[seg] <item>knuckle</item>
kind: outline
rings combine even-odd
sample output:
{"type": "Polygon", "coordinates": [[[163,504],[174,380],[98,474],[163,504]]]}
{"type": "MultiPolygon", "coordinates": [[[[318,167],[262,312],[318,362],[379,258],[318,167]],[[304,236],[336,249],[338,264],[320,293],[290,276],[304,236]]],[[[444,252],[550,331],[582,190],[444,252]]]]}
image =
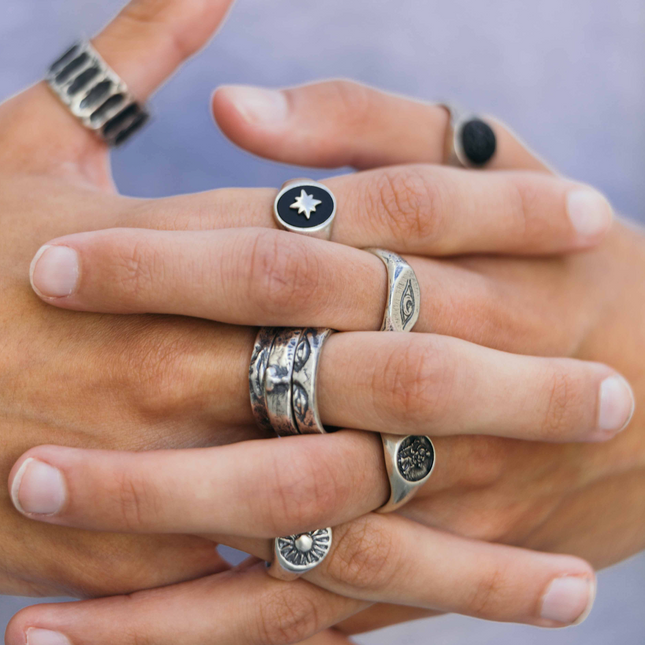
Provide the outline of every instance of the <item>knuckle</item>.
{"type": "Polygon", "coordinates": [[[336,110],[337,121],[354,131],[358,128],[364,128],[369,119],[373,104],[373,92],[367,86],[345,79],[337,79],[324,84],[324,88],[330,95],[336,110]]]}
{"type": "Polygon", "coordinates": [[[319,454],[299,452],[294,459],[285,459],[284,453],[274,459],[271,468],[267,470],[271,475],[270,479],[262,489],[266,492],[261,501],[261,512],[265,514],[266,523],[271,529],[271,534],[283,534],[286,525],[293,527],[286,532],[314,529],[345,495],[337,482],[338,478],[331,464],[325,458],[321,459],[319,454]]]}
{"type": "Polygon", "coordinates": [[[151,296],[158,285],[159,277],[163,275],[163,252],[154,244],[138,238],[130,244],[120,244],[117,239],[107,250],[110,258],[113,258],[113,264],[118,297],[123,306],[135,305],[140,298],[151,296]]]}
{"type": "Polygon", "coordinates": [[[478,570],[478,578],[473,587],[472,596],[469,603],[470,613],[482,617],[494,617],[503,613],[503,608],[512,601],[512,586],[509,579],[507,568],[502,562],[492,562],[478,570]]]}
{"type": "Polygon", "coordinates": [[[408,423],[418,427],[427,426],[430,412],[434,421],[439,420],[447,406],[455,369],[449,360],[443,344],[439,339],[410,337],[406,344],[395,347],[388,356],[383,369],[375,365],[373,393],[375,397],[373,403],[384,415],[399,420],[403,419],[408,423]]]}
{"type": "Polygon", "coordinates": [[[266,315],[284,318],[285,312],[300,310],[311,298],[322,283],[323,269],[314,253],[310,252],[296,235],[281,232],[267,231],[258,234],[247,252],[251,255],[244,263],[248,268],[248,284],[250,301],[257,305],[266,315]]]}
{"type": "Polygon", "coordinates": [[[573,421],[572,414],[579,407],[582,400],[581,385],[579,381],[565,365],[555,363],[552,368],[552,372],[547,379],[547,403],[541,428],[543,437],[547,439],[557,439],[562,437],[571,427],[573,421]]]}
{"type": "Polygon", "coordinates": [[[372,214],[377,213],[398,241],[408,241],[415,238],[430,241],[440,236],[443,224],[441,203],[444,199],[443,190],[437,181],[430,182],[418,168],[409,166],[388,169],[378,172],[373,178],[366,201],[372,214]]]}
{"type": "Polygon", "coordinates": [[[395,555],[395,547],[392,534],[387,530],[387,524],[369,515],[347,524],[341,528],[335,528],[333,552],[328,559],[327,572],[334,579],[341,583],[360,590],[374,589],[387,587],[394,577],[399,566],[395,555]]]}
{"type": "Polygon", "coordinates": [[[257,628],[259,641],[263,645],[286,645],[304,640],[319,630],[320,619],[316,603],[304,593],[300,585],[281,584],[273,589],[263,597],[259,603],[258,621],[257,628]]]}
{"type": "Polygon", "coordinates": [[[114,501],[116,514],[120,517],[125,530],[134,531],[145,526],[149,518],[160,511],[160,498],[154,486],[143,477],[139,477],[130,470],[114,473],[114,484],[115,490],[114,501]]]}

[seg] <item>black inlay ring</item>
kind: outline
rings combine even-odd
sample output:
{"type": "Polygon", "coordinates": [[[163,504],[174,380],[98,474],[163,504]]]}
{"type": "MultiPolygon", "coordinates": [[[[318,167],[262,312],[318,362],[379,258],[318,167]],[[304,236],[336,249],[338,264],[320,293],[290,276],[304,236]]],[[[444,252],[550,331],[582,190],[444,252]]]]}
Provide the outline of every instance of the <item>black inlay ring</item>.
{"type": "Polygon", "coordinates": [[[488,163],[495,154],[497,146],[496,136],[490,125],[478,118],[473,118],[462,125],[460,129],[460,135],[462,148],[464,153],[472,165],[477,166],[482,166],[488,163]]]}
{"type": "Polygon", "coordinates": [[[274,215],[279,227],[294,232],[319,236],[328,238],[331,230],[331,225],[336,213],[336,201],[332,192],[325,186],[319,183],[307,180],[289,183],[279,192],[274,204],[274,215]]]}

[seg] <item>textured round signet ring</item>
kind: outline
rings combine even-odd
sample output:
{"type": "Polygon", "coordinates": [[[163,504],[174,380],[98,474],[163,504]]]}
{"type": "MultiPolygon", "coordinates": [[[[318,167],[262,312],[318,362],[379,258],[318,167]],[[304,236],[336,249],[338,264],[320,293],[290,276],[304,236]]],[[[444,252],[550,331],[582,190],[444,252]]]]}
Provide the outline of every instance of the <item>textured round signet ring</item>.
{"type": "Polygon", "coordinates": [[[442,104],[449,114],[449,125],[447,131],[445,147],[445,159],[447,164],[465,168],[480,168],[488,164],[495,154],[497,147],[497,138],[491,126],[480,118],[474,115],[465,113],[453,104],[442,104]]]}
{"type": "Polygon", "coordinates": [[[387,434],[381,435],[384,450],[385,462],[390,484],[390,497],[386,504],[376,511],[380,513],[389,513],[404,505],[419,488],[424,485],[432,473],[435,462],[435,450],[432,442],[427,436],[406,436],[387,434]]]}
{"type": "Polygon", "coordinates": [[[88,129],[94,132],[110,146],[116,146],[126,141],[145,124],[149,117],[147,109],[139,104],[124,82],[107,64],[89,42],[80,42],[71,48],[50,66],[46,79],[50,88],[74,116],[88,129]]]}
{"type": "Polygon", "coordinates": [[[289,581],[294,580],[318,566],[326,557],[331,549],[332,541],[332,528],[326,528],[304,533],[274,539],[274,559],[268,567],[270,575],[278,579],[289,581]]]}
{"type": "Polygon", "coordinates": [[[336,201],[332,192],[324,185],[308,179],[299,179],[285,183],[274,201],[274,217],[279,228],[293,232],[304,234],[323,239],[330,240],[332,224],[336,214],[336,201]]]}
{"type": "Polygon", "coordinates": [[[418,320],[420,309],[420,301],[421,297],[419,283],[415,273],[411,266],[400,256],[387,250],[369,248],[365,250],[379,257],[383,262],[387,270],[388,284],[387,299],[381,331],[395,331],[402,332],[411,331],[418,320]]]}
{"type": "Polygon", "coordinates": [[[298,343],[292,376],[292,404],[295,421],[300,434],[323,434],[327,432],[322,423],[319,415],[317,403],[317,377],[321,354],[324,343],[334,332],[330,329],[322,328],[307,328],[303,332],[298,343]]]}

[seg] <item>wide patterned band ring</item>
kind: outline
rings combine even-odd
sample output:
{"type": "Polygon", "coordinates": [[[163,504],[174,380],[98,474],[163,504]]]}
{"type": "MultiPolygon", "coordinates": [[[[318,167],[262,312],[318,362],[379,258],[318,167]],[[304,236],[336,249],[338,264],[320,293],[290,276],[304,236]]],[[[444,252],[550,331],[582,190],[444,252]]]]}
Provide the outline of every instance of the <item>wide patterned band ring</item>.
{"type": "Polygon", "coordinates": [[[269,418],[266,400],[265,389],[265,378],[267,366],[274,339],[280,329],[263,327],[259,331],[255,341],[249,369],[249,388],[251,407],[257,425],[265,432],[272,432],[273,428],[269,418]]]}
{"type": "Polygon", "coordinates": [[[293,411],[292,380],[293,371],[296,361],[296,354],[303,329],[299,328],[281,328],[276,333],[268,356],[264,379],[266,407],[268,419],[273,429],[278,436],[299,435],[293,411]]]}
{"type": "Polygon", "coordinates": [[[497,148],[497,139],[494,131],[491,126],[476,115],[465,113],[453,104],[440,104],[449,112],[449,125],[446,138],[445,160],[450,165],[467,168],[480,168],[489,163],[494,156],[497,148]]]}
{"type": "Polygon", "coordinates": [[[331,549],[332,541],[332,528],[324,528],[306,533],[276,538],[274,542],[274,559],[268,567],[271,575],[276,578],[289,581],[294,580],[318,566],[326,557],[331,549]]]}
{"type": "Polygon", "coordinates": [[[87,128],[93,131],[110,146],[115,146],[124,142],[145,124],[149,117],[148,111],[138,103],[123,81],[105,62],[100,55],[89,42],[82,42],[75,45],[50,66],[46,79],[48,85],[75,117],[87,128]]]}
{"type": "Polygon", "coordinates": [[[321,354],[324,343],[334,333],[332,329],[318,328],[308,328],[303,331],[297,347],[292,377],[292,403],[295,420],[300,434],[323,434],[327,432],[322,423],[319,415],[317,403],[317,377],[321,354]]]}
{"type": "Polygon", "coordinates": [[[381,331],[393,331],[404,332],[411,331],[417,322],[420,310],[420,289],[418,280],[411,266],[400,256],[387,250],[370,248],[365,250],[379,257],[386,266],[388,279],[387,299],[381,331]]]}
{"type": "Polygon", "coordinates": [[[323,239],[330,239],[332,224],[336,214],[336,201],[332,192],[325,185],[306,179],[299,179],[285,183],[275,199],[274,206],[274,217],[278,226],[285,230],[308,235],[323,239]]]}
{"type": "Polygon", "coordinates": [[[406,436],[387,434],[381,434],[384,450],[385,462],[390,484],[390,499],[376,512],[385,513],[392,512],[407,502],[421,486],[425,484],[432,472],[435,462],[435,450],[432,442],[427,436],[406,436]]]}

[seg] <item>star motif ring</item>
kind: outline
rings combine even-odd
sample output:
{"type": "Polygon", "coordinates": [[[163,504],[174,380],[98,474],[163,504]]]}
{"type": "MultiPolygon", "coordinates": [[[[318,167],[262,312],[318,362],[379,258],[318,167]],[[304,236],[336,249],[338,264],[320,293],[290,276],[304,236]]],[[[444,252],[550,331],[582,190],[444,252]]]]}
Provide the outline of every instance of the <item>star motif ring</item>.
{"type": "Polygon", "coordinates": [[[440,104],[449,112],[449,125],[446,138],[445,151],[446,164],[466,168],[480,168],[489,163],[494,156],[497,148],[497,140],[494,132],[490,125],[475,115],[465,113],[453,104],[440,104]]]}
{"type": "Polygon", "coordinates": [[[305,234],[328,240],[331,234],[331,228],[336,212],[336,201],[332,192],[325,185],[306,179],[288,182],[284,185],[276,198],[274,205],[274,217],[279,227],[288,231],[305,234]]]}

